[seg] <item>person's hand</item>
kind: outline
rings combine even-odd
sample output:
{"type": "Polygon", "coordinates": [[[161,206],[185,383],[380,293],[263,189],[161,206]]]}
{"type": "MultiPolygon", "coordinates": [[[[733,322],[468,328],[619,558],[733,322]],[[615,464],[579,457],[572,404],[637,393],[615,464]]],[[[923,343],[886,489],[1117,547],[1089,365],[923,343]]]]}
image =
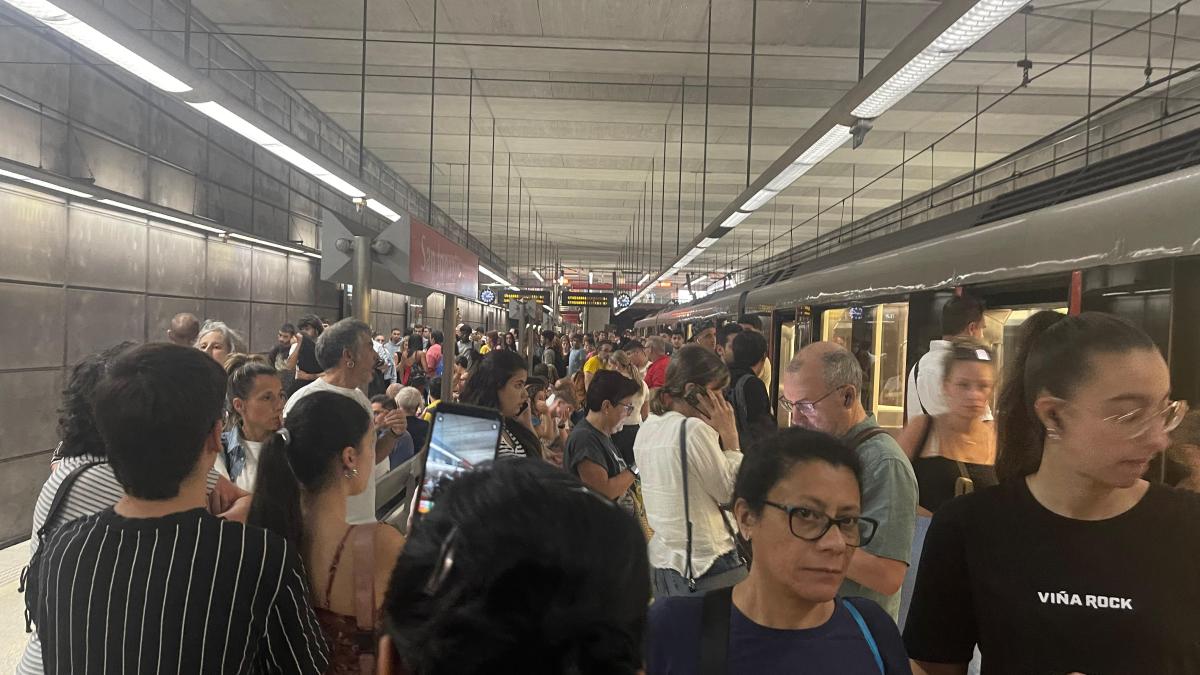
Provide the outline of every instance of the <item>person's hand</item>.
{"type": "Polygon", "coordinates": [[[704,396],[700,397],[701,408],[709,417],[705,420],[713,429],[717,431],[726,449],[734,449],[739,447],[739,443],[734,410],[727,400],[720,393],[706,388],[704,396]]]}
{"type": "Polygon", "coordinates": [[[301,343],[301,338],[300,334],[294,334],[290,340],[290,344],[296,345],[301,343]]]}
{"type": "Polygon", "coordinates": [[[217,514],[220,518],[231,521],[241,523],[246,523],[252,502],[252,497],[249,493],[238,499],[231,508],[221,513],[217,514]]]}
{"type": "Polygon", "coordinates": [[[401,433],[406,430],[407,424],[407,417],[403,410],[397,409],[388,411],[383,417],[380,426],[384,427],[390,432],[397,436],[401,433]],[[397,426],[401,427],[399,431],[394,431],[397,426]]]}
{"type": "Polygon", "coordinates": [[[233,508],[238,500],[250,496],[250,493],[240,488],[226,477],[221,475],[209,496],[209,502],[208,509],[211,514],[219,516],[233,508]]]}

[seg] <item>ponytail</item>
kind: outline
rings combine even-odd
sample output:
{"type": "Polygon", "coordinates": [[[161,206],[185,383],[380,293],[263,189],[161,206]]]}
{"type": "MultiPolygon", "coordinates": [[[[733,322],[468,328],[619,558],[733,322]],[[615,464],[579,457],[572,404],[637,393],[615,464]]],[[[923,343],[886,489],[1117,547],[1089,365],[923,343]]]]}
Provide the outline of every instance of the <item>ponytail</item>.
{"type": "Polygon", "coordinates": [[[316,392],[298,401],[289,413],[284,427],[264,445],[259,464],[254,495],[247,523],[278,533],[298,548],[303,546],[302,497],[312,497],[340,478],[341,468],[340,456],[345,447],[358,447],[370,427],[370,416],[357,401],[334,392],[316,392]]]}
{"type": "Polygon", "coordinates": [[[1156,350],[1154,342],[1142,329],[1125,319],[1110,314],[1088,312],[1075,316],[1067,316],[1051,311],[1040,311],[1027,319],[1021,328],[1016,355],[1007,366],[998,401],[997,418],[998,450],[996,469],[1000,481],[1016,480],[1037,472],[1041,464],[1046,435],[1046,428],[1036,414],[1035,402],[1042,393],[1068,400],[1074,389],[1091,376],[1091,357],[1102,353],[1117,354],[1140,350],[1156,350]]]}
{"type": "Polygon", "coordinates": [[[241,417],[233,405],[233,400],[237,398],[245,400],[250,396],[253,390],[255,381],[258,376],[278,377],[279,373],[262,355],[253,355],[242,353],[235,353],[226,358],[224,365],[228,380],[226,410],[228,427],[240,427],[242,423],[241,417]]]}

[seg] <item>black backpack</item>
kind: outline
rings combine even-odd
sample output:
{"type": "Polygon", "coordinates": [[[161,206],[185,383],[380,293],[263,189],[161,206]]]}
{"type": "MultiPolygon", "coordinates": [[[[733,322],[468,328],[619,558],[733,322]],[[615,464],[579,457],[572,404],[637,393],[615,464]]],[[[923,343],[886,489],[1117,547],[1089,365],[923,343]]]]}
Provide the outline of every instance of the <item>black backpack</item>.
{"type": "Polygon", "coordinates": [[[34,609],[28,588],[39,588],[41,559],[45,549],[46,537],[52,530],[63,501],[69,492],[72,485],[86,470],[105,462],[101,460],[86,463],[72,470],[58,486],[43,523],[37,531],[38,547],[32,556],[28,565],[21,571],[19,591],[25,595],[25,610],[26,632],[31,634],[33,625],[32,620],[34,609]]]}

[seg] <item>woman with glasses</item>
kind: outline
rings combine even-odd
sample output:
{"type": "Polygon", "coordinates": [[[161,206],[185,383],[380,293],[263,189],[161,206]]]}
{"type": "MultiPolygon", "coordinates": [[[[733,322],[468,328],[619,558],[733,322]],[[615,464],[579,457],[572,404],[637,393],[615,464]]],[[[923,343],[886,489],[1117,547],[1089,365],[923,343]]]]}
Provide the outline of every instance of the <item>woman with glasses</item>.
{"type": "Polygon", "coordinates": [[[733,675],[767,675],[802,672],[820,675],[867,675],[911,673],[897,626],[879,605],[865,598],[844,599],[836,597],[855,549],[870,542],[878,523],[861,516],[861,465],[855,453],[830,435],[794,427],[765,438],[742,463],[734,491],[734,510],[740,536],[753,553],[749,576],[735,586],[699,596],[659,599],[650,608],[646,675],[711,672],[733,675]]]}
{"type": "Polygon", "coordinates": [[[1149,335],[1125,319],[1095,312],[1070,317],[1042,311],[1026,321],[1019,350],[1003,385],[996,417],[999,424],[998,486],[947,503],[935,514],[927,536],[904,637],[919,674],[963,674],[977,644],[982,655],[982,670],[990,675],[1041,673],[1200,673],[1200,588],[1194,566],[1200,557],[1200,496],[1143,481],[1149,461],[1168,446],[1168,433],[1179,424],[1187,405],[1170,400],[1169,368],[1149,335]]]}
{"type": "Polygon", "coordinates": [[[637,467],[626,463],[612,439],[634,407],[633,401],[639,390],[637,383],[615,371],[601,371],[596,374],[587,390],[587,414],[572,430],[566,442],[562,467],[575,475],[592,490],[616,502],[632,514],[637,515],[636,499],[633,494],[633,487],[637,477],[637,467]]]}

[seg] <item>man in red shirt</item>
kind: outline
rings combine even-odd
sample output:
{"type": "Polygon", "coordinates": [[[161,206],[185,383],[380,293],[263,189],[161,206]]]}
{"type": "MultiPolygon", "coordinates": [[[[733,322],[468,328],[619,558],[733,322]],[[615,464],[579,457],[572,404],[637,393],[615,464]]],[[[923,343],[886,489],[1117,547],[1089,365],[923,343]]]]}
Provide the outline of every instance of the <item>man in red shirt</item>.
{"type": "Polygon", "coordinates": [[[647,350],[650,363],[646,373],[645,380],[647,387],[652,390],[665,385],[666,372],[671,358],[667,355],[667,342],[659,336],[652,336],[646,339],[645,345],[647,350]]]}

